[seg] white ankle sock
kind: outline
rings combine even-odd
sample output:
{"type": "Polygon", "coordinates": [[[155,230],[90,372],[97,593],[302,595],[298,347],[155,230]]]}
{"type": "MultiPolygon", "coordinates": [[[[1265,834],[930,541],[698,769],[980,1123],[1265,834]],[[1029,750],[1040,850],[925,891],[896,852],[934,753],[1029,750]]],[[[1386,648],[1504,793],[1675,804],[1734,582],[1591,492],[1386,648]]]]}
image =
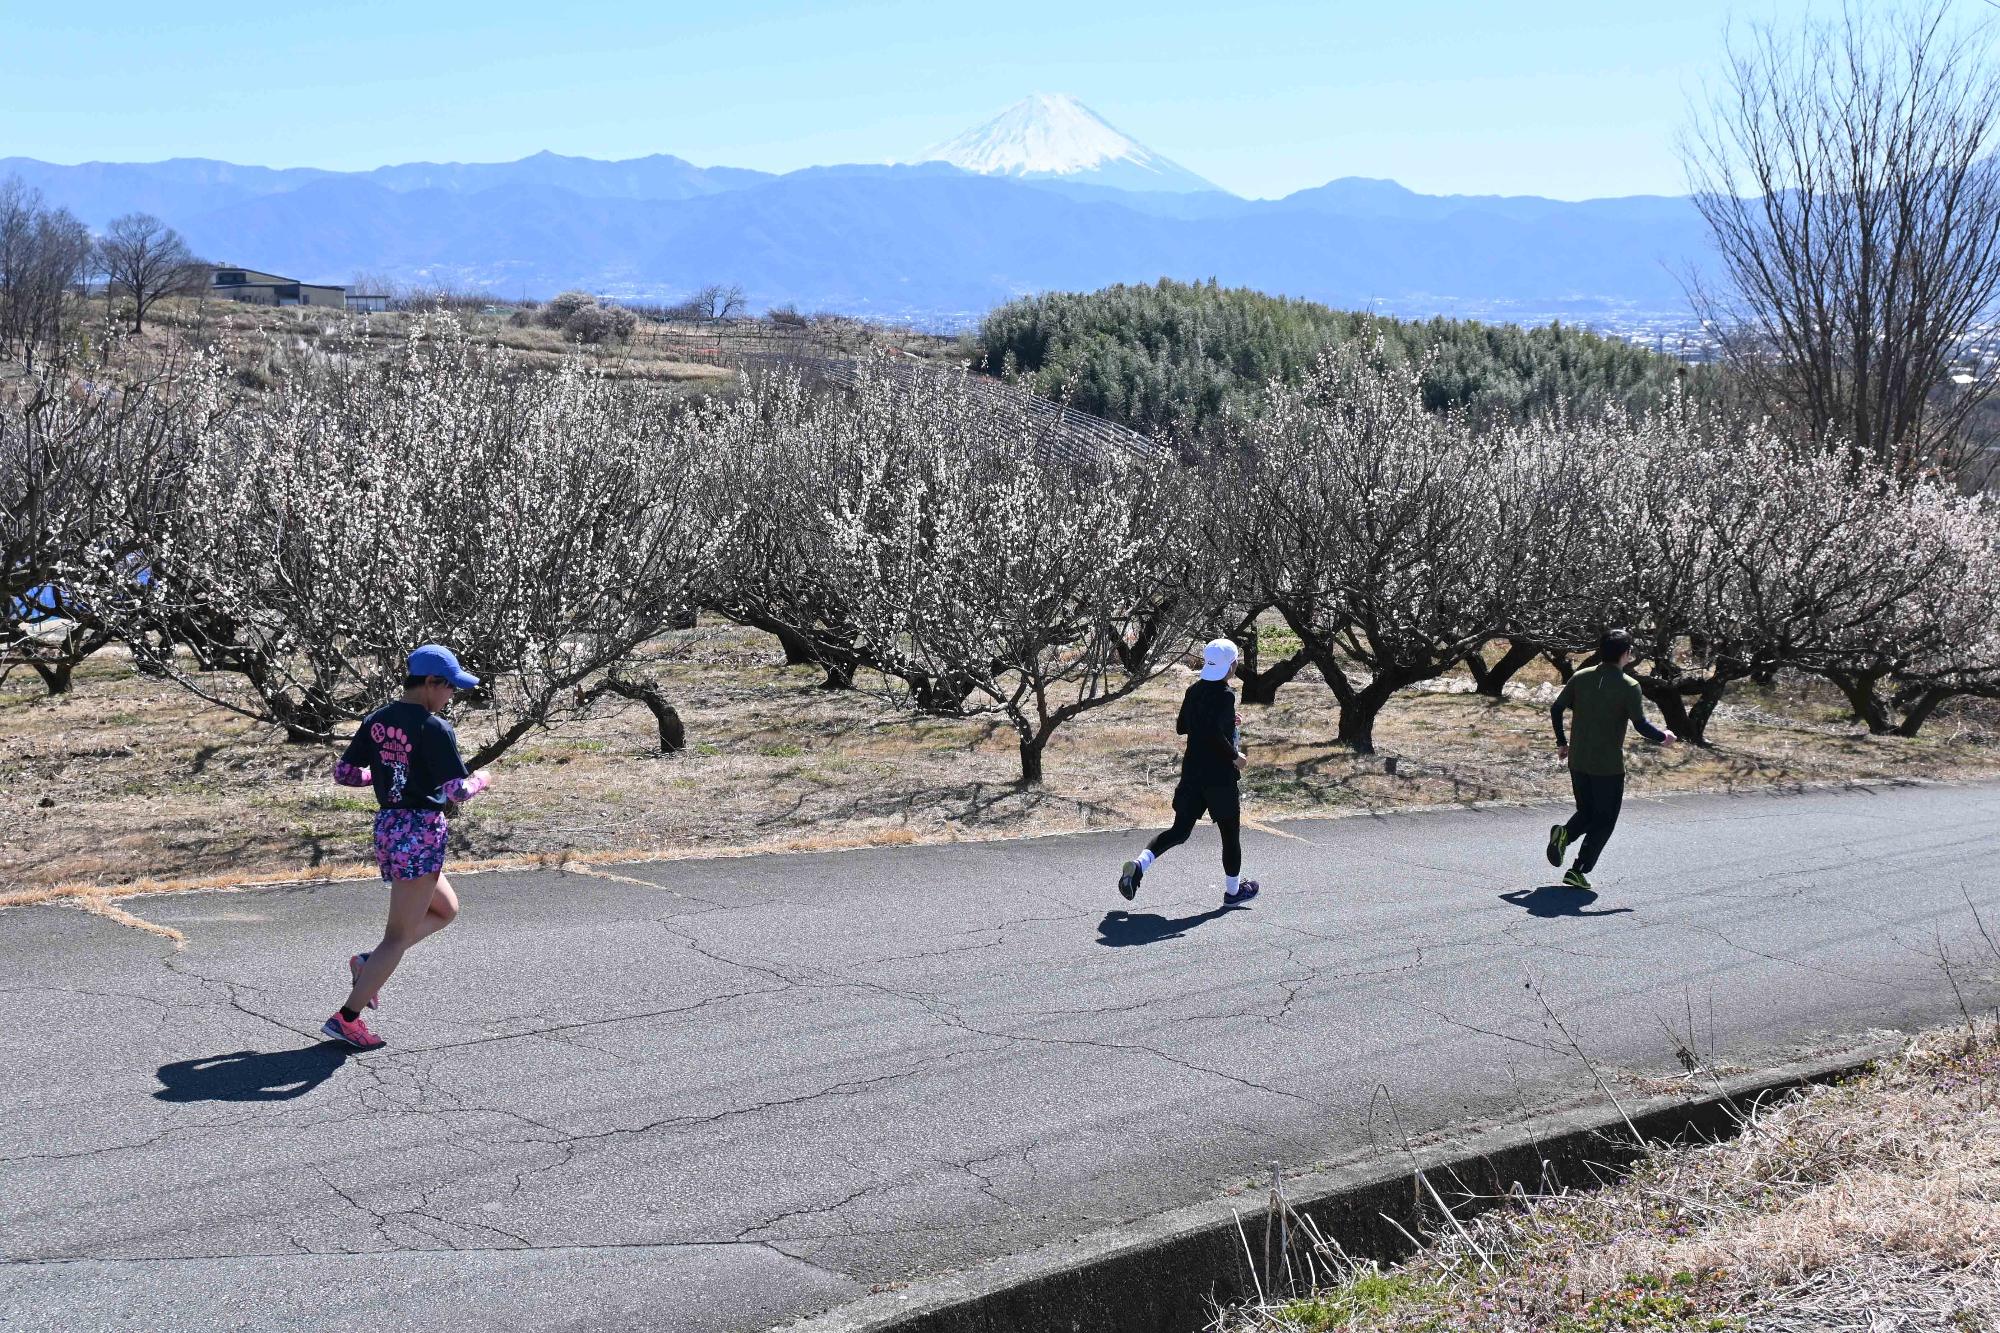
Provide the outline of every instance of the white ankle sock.
{"type": "Polygon", "coordinates": [[[1142,851],[1137,859],[1137,863],[1142,871],[1150,868],[1155,859],[1154,853],[1149,849],[1142,851]]]}
{"type": "Polygon", "coordinates": [[[1228,875],[1226,878],[1226,892],[1231,895],[1236,894],[1239,887],[1241,875],[1228,875]]]}

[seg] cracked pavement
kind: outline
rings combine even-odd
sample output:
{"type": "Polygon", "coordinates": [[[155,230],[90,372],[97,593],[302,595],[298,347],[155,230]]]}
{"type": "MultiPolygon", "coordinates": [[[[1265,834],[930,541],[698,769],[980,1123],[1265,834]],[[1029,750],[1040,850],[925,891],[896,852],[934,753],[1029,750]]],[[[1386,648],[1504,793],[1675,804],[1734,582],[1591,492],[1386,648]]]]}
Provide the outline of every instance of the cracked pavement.
{"type": "Polygon", "coordinates": [[[1540,853],[1553,808],[1433,811],[1245,829],[1247,866],[1267,888],[1251,906],[1220,911],[1216,836],[1208,827],[1157,866],[1133,905],[1112,888],[1118,864],[1144,840],[1130,833],[462,877],[460,923],[412,953],[373,1020],[393,1046],[357,1056],[319,1040],[318,1025],[344,991],[346,957],[380,931],[380,886],[343,884],[133,899],[138,915],[186,933],[186,948],[68,906],[0,913],[0,1327],[327,1328],[439,1320],[453,1326],[757,1331],[901,1283],[1064,1241],[1246,1187],[1276,1162],[1296,1172],[1602,1097],[1596,1083],[1682,1078],[1679,1046],[1716,1065],[1749,1066],[1940,1022],[2000,1003],[2000,969],[1967,901],[2000,929],[2000,786],[1629,800],[1592,903],[1556,888],[1540,853]]]}

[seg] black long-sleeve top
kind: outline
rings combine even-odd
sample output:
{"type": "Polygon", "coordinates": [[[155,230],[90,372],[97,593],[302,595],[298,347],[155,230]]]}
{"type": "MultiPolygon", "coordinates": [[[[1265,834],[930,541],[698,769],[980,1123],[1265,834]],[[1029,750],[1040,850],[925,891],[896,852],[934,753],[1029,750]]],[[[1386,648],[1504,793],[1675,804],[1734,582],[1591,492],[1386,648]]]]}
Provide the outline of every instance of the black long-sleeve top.
{"type": "Polygon", "coordinates": [[[1182,768],[1182,782],[1201,786],[1238,781],[1236,736],[1237,732],[1236,697],[1224,681],[1197,680],[1187,688],[1176,722],[1176,732],[1188,738],[1182,768]]]}

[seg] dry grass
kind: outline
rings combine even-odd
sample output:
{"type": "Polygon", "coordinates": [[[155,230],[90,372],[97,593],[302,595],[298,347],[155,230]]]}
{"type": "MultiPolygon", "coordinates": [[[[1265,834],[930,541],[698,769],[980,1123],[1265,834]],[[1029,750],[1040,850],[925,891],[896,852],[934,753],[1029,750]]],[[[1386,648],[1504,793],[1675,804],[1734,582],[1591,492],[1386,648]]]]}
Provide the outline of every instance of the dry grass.
{"type": "MultiPolygon", "coordinates": [[[[780,329],[756,320],[721,326],[665,325],[642,319],[633,337],[621,342],[582,345],[562,331],[512,317],[514,308],[500,302],[488,310],[456,310],[453,315],[483,344],[510,349],[519,365],[548,370],[579,354],[613,379],[642,380],[690,392],[708,391],[733,381],[735,372],[716,362],[742,355],[852,353],[864,348],[890,349],[927,360],[957,362],[965,353],[956,340],[854,321],[806,332],[780,329]]],[[[142,336],[121,335],[117,356],[137,361],[177,338],[221,346],[246,387],[267,388],[283,379],[299,354],[310,346],[350,351],[366,348],[387,349],[406,340],[419,312],[355,313],[316,307],[264,307],[224,300],[171,299],[156,307],[142,336]]],[[[89,308],[85,321],[102,319],[101,302],[89,308]]]]}
{"type": "MultiPolygon", "coordinates": [[[[1042,788],[1019,788],[1012,735],[994,720],[911,719],[866,693],[822,691],[817,670],[782,667],[770,638],[725,625],[668,636],[652,668],[687,720],[691,749],[673,757],[654,753],[651,719],[637,706],[613,706],[559,730],[533,736],[496,764],[497,786],[453,826],[454,864],[463,869],[1018,836],[1164,823],[1179,754],[1171,717],[1188,675],[1179,671],[1057,733],[1042,788]]],[[[287,745],[271,730],[197,701],[173,684],[137,675],[119,655],[105,654],[82,665],[73,695],[49,699],[25,672],[0,682],[0,878],[2,907],[48,891],[141,890],[369,874],[370,795],[332,785],[330,750],[287,745]]],[[[1331,694],[1310,675],[1284,688],[1272,709],[1245,709],[1247,815],[1254,819],[1453,803],[1557,799],[1568,791],[1547,739],[1548,678],[1525,680],[1522,695],[1496,703],[1451,688],[1398,699],[1379,723],[1380,756],[1360,756],[1336,744],[1331,694]]],[[[1750,689],[1718,724],[1716,750],[1634,751],[1631,790],[1745,789],[1873,779],[1966,777],[2000,772],[1991,723],[1975,712],[1942,718],[1917,740],[1871,739],[1840,720],[1837,701],[1811,688],[1750,689]]],[[[473,712],[457,719],[470,748],[490,726],[473,712]]]]}
{"type": "Polygon", "coordinates": [[[178,949],[185,945],[186,937],[180,930],[141,918],[109,901],[108,896],[102,893],[84,893],[76,896],[77,904],[87,911],[122,925],[167,939],[178,949]]]}
{"type": "MultiPolygon", "coordinates": [[[[264,307],[231,301],[175,299],[157,306],[143,335],[119,343],[119,358],[137,362],[179,338],[220,346],[243,385],[265,389],[283,380],[304,350],[315,346],[339,350],[388,349],[406,340],[415,315],[401,312],[358,314],[313,307],[264,307]]],[[[678,358],[671,341],[637,337],[624,344],[579,345],[559,331],[533,324],[514,325],[504,314],[461,313],[457,316],[475,337],[492,346],[509,348],[521,365],[552,370],[571,355],[583,355],[612,378],[640,380],[697,392],[731,380],[731,370],[678,358]]]]}
{"type": "Polygon", "coordinates": [[[1860,1330],[1955,1333],[2000,1329],[2000,1025],[1983,1035],[1973,1026],[1915,1041],[1904,1055],[1859,1080],[1811,1090],[1755,1114],[1739,1138],[1713,1145],[1660,1152],[1618,1184],[1598,1192],[1543,1199],[1527,1209],[1487,1213],[1398,1268],[1356,1267],[1312,1297],[1233,1313],[1218,1326],[1232,1333],[1328,1333],[1333,1330],[1441,1333],[1445,1330],[1762,1330],[1784,1333],[1860,1330]]]}

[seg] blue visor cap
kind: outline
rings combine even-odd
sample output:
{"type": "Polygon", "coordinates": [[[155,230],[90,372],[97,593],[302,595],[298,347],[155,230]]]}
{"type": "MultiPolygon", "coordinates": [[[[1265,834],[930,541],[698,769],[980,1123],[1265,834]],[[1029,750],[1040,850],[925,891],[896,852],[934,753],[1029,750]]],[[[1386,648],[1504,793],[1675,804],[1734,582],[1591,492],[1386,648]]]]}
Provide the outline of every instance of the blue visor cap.
{"type": "Polygon", "coordinates": [[[464,670],[450,649],[438,644],[427,644],[415,649],[408,657],[407,674],[416,677],[438,677],[448,680],[455,688],[466,689],[477,687],[481,679],[464,670]]]}

